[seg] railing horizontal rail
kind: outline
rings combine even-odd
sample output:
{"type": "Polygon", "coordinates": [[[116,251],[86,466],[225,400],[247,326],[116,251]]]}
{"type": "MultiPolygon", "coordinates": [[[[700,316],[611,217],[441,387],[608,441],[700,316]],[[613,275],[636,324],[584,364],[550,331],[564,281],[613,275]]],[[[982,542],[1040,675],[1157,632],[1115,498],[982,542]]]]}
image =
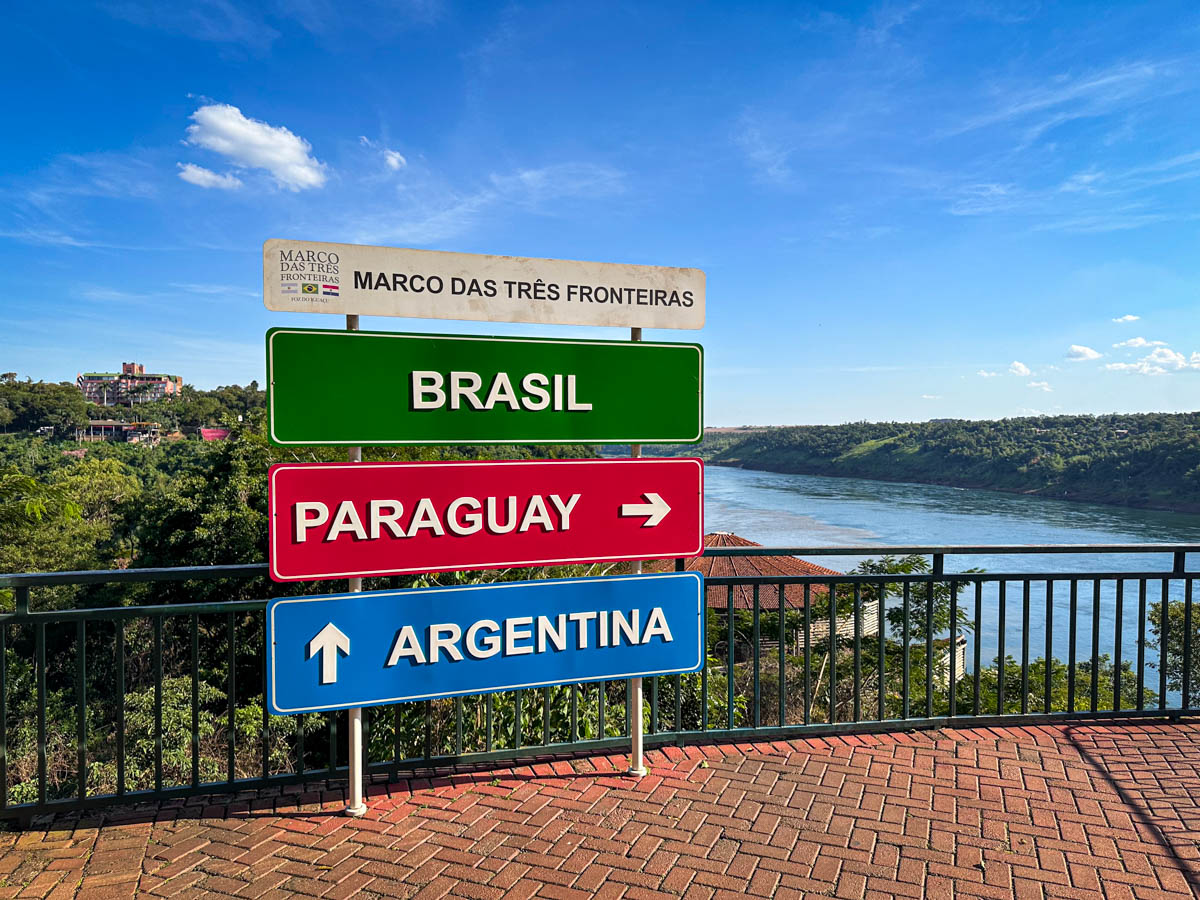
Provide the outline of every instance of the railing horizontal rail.
{"type": "Polygon", "coordinates": [[[948,572],[940,574],[920,573],[833,575],[806,575],[710,576],[705,578],[705,584],[710,586],[745,585],[828,585],[832,583],[843,585],[891,583],[900,584],[918,584],[941,583],[952,580],[959,583],[979,583],[1033,579],[1040,582],[1051,581],[1136,580],[1200,578],[1200,572],[1165,572],[1160,570],[1143,572],[1098,572],[1048,573],[1038,572],[986,573],[948,572]]]}
{"type": "Polygon", "coordinates": [[[72,585],[112,583],[141,583],[167,581],[210,580],[228,578],[267,577],[269,568],[266,563],[160,568],[138,568],[72,571],[52,573],[16,573],[0,574],[0,587],[72,585]]]}
{"type": "MultiPolygon", "coordinates": [[[[1200,544],[1162,543],[1158,544],[1140,544],[968,545],[875,545],[840,547],[707,547],[702,555],[706,557],[820,556],[846,556],[863,557],[922,555],[952,556],[975,555],[1103,554],[1157,554],[1200,553],[1200,544]]],[[[71,585],[103,583],[135,583],[161,581],[205,580],[267,576],[268,567],[266,562],[232,565],[71,571],[48,573],[0,573],[0,587],[71,585]]]]}
{"type": "Polygon", "coordinates": [[[976,545],[879,545],[789,548],[785,547],[710,547],[705,549],[704,556],[767,556],[790,555],[836,556],[973,555],[1061,554],[1147,554],[1189,552],[1200,552],[1200,544],[1176,543],[1128,544],[976,545]]]}
{"type": "MultiPolygon", "coordinates": [[[[1200,544],[1176,543],[1147,544],[959,545],[876,545],[829,547],[707,547],[701,555],[707,557],[840,556],[867,557],[920,555],[933,556],[1075,554],[1159,554],[1200,553],[1200,544]]],[[[268,576],[268,565],[264,562],[231,565],[85,570],[45,573],[0,573],[0,587],[71,585],[106,583],[139,583],[161,581],[206,580],[268,576]]]]}
{"type": "Polygon", "coordinates": [[[260,600],[126,606],[63,610],[34,611],[27,613],[0,613],[0,624],[11,624],[23,622],[64,622],[97,619],[108,620],[145,618],[162,615],[181,616],[196,614],[224,614],[234,612],[249,612],[265,610],[268,600],[260,600]]]}

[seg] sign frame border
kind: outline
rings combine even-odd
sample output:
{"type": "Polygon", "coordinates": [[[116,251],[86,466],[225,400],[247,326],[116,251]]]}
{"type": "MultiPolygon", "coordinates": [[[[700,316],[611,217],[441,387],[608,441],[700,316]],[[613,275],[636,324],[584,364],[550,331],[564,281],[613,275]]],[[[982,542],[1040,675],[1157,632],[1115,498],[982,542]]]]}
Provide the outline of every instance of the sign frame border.
{"type": "Polygon", "coordinates": [[[706,664],[707,646],[706,624],[707,620],[705,578],[700,572],[690,571],[679,572],[651,573],[611,576],[590,576],[485,584],[401,589],[342,594],[299,597],[282,597],[269,599],[266,611],[265,636],[268,664],[266,702],[273,715],[295,715],[363,707],[384,706],[398,703],[461,696],[476,696],[508,691],[572,684],[581,684],[678,674],[691,674],[701,671],[706,664]],[[647,671],[639,673],[628,673],[578,680],[560,681],[554,680],[502,686],[480,691],[425,694],[372,701],[360,701],[348,707],[344,704],[304,707],[286,711],[275,702],[276,672],[274,630],[274,614],[279,606],[291,603],[319,602],[333,598],[377,596],[397,596],[419,592],[424,596],[452,591],[477,590],[499,590],[507,588],[523,588],[595,581],[597,577],[628,580],[656,579],[681,576],[693,578],[697,585],[698,661],[695,668],[647,671]]]}
{"type": "Polygon", "coordinates": [[[700,444],[704,438],[704,352],[702,344],[690,342],[635,342],[615,340],[529,337],[518,336],[388,332],[384,331],[350,331],[289,326],[270,327],[266,333],[266,408],[268,419],[267,439],[274,446],[432,446],[511,444],[547,446],[575,443],[594,444],[700,444]],[[443,440],[396,440],[382,441],[365,438],[326,441],[282,440],[275,435],[274,386],[272,343],[274,336],[281,333],[326,334],[337,335],[364,335],[408,339],[436,338],[466,341],[499,341],[507,343],[546,343],[553,344],[691,348],[698,354],[699,387],[697,392],[698,414],[698,435],[686,440],[675,438],[621,438],[574,440],[569,438],[551,439],[528,439],[515,437],[498,440],[461,439],[443,440]]]}
{"type": "Polygon", "coordinates": [[[305,240],[296,238],[265,238],[262,247],[263,275],[263,304],[265,309],[276,312],[335,315],[376,315],[389,318],[415,318],[438,321],[463,321],[579,327],[612,327],[621,328],[638,327],[698,331],[707,325],[707,271],[696,266],[668,266],[650,263],[619,262],[548,257],[532,257],[387,245],[305,240]],[[698,274],[701,282],[701,315],[698,325],[673,325],[637,324],[631,321],[609,322],[546,322],[533,317],[492,319],[488,317],[468,316],[415,315],[408,313],[351,312],[343,308],[335,312],[321,309],[298,309],[282,305],[272,306],[267,298],[278,294],[272,291],[268,257],[272,249],[283,250],[287,244],[305,245],[310,251],[319,247],[336,248],[339,255],[346,250],[357,251],[414,254],[432,257],[466,257],[494,264],[514,264],[519,267],[533,265],[595,266],[604,269],[612,268],[698,274]]]}
{"type": "Polygon", "coordinates": [[[482,566],[458,565],[451,567],[416,567],[282,577],[276,570],[275,541],[277,528],[275,479],[276,473],[285,468],[318,466],[324,469],[343,468],[359,469],[375,466],[418,468],[453,466],[476,467],[502,467],[552,464],[556,466],[603,463],[626,464],[630,462],[659,460],[695,464],[699,470],[698,519],[700,524],[698,546],[681,557],[701,555],[704,549],[704,461],[694,457],[640,457],[640,458],[537,460],[458,460],[397,462],[387,461],[359,463],[304,463],[288,462],[272,464],[268,472],[268,561],[270,578],[278,583],[292,583],[305,581],[415,574],[446,571],[484,571],[496,569],[634,560],[646,557],[614,556],[592,556],[544,561],[516,560],[482,566]]]}

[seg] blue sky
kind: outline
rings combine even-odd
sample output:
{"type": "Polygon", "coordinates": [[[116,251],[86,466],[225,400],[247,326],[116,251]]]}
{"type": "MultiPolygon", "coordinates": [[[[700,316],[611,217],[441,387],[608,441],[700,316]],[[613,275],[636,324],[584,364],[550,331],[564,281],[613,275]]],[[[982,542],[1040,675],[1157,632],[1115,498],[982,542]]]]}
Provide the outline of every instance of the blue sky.
{"type": "MultiPolygon", "coordinates": [[[[120,0],[97,4],[21,4],[6,13],[8,139],[0,149],[0,261],[12,287],[0,309],[0,368],[55,381],[134,359],[203,387],[263,379],[262,332],[283,323],[340,327],[337,318],[267,312],[261,305],[261,242],[273,237],[698,267],[708,273],[708,324],[702,332],[648,332],[647,338],[702,341],[706,350],[709,425],[1003,417],[1043,412],[1197,410],[1200,396],[1200,10],[1193,4],[979,2],[868,4],[454,4],[428,0],[336,4],[328,0],[284,0],[252,6],[221,0],[180,4],[120,0]]],[[[569,334],[566,329],[370,318],[364,329],[569,334]]],[[[575,336],[624,336],[616,330],[575,329],[575,336]]]]}

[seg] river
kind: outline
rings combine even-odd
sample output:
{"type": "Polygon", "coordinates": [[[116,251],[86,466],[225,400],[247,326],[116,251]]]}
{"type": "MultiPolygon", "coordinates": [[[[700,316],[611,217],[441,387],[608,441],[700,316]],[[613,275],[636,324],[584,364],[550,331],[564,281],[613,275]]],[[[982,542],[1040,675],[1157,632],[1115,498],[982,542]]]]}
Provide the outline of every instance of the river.
{"type": "MultiPolygon", "coordinates": [[[[790,547],[847,547],[846,556],[813,558],[814,562],[845,571],[865,557],[852,551],[855,546],[884,545],[1088,544],[1200,542],[1200,515],[1050,500],[1031,496],[936,486],[766,472],[710,466],[705,469],[705,531],[729,531],[764,545],[790,547]]],[[[1165,554],[1073,555],[987,555],[947,557],[946,572],[975,566],[993,572],[1170,571],[1171,558],[1165,554]]],[[[1126,583],[1122,627],[1122,658],[1135,660],[1138,634],[1137,584],[1126,583]]],[[[1067,587],[1057,586],[1053,606],[1053,654],[1066,660],[1069,637],[1067,587]]],[[[1021,584],[1009,584],[1005,650],[1020,659],[1021,584]]],[[[1115,630],[1115,582],[1103,582],[1100,622],[1101,652],[1113,652],[1115,630]]],[[[1044,656],[1044,586],[1034,585],[1030,625],[1031,657],[1044,656]]],[[[986,597],[980,644],[984,659],[991,659],[996,649],[996,589],[993,584],[986,597]]],[[[1091,582],[1080,585],[1077,640],[1081,659],[1090,651],[1091,582]]],[[[1149,603],[1159,599],[1160,585],[1150,583],[1149,603]]],[[[1183,588],[1177,582],[1172,588],[1172,600],[1182,600],[1183,588]]],[[[1157,659],[1153,646],[1147,647],[1147,660],[1157,659]]]]}

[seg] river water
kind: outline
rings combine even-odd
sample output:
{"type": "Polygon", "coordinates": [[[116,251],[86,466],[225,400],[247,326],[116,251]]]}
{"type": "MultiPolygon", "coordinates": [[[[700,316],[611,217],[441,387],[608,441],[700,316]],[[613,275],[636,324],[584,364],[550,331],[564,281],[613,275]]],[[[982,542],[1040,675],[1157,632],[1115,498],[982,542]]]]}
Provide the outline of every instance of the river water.
{"type": "MultiPolygon", "coordinates": [[[[1200,542],[1200,516],[1044,499],[1030,496],[936,486],[776,473],[710,466],[705,469],[705,531],[728,531],[765,545],[787,547],[847,547],[846,556],[811,558],[819,564],[845,572],[865,557],[852,548],[873,545],[1094,544],[1200,542]]],[[[994,573],[1055,572],[1169,572],[1171,555],[1137,553],[1116,555],[987,555],[946,557],[947,573],[974,566],[994,573]]],[[[1136,582],[1126,582],[1122,618],[1122,658],[1136,660],[1139,614],[1136,582]]],[[[1112,654],[1116,629],[1116,583],[1101,582],[1100,651],[1112,654]]],[[[1054,655],[1067,659],[1068,588],[1056,585],[1053,601],[1052,644],[1054,655]]],[[[1030,623],[1031,659],[1045,654],[1045,584],[1032,586],[1030,623]]],[[[1020,660],[1021,583],[1008,585],[1005,651],[1020,660]]],[[[993,584],[985,595],[985,614],[980,633],[982,657],[990,661],[997,647],[997,590],[993,584]]],[[[1092,583],[1080,583],[1077,635],[1080,659],[1090,653],[1092,583]]],[[[1160,600],[1161,582],[1150,582],[1147,602],[1160,600]]],[[[1182,600],[1184,587],[1176,582],[1171,588],[1171,600],[1182,600]]],[[[1147,661],[1158,657],[1148,636],[1147,661]]],[[[1189,571],[1195,567],[1197,556],[1190,556],[1189,571]]],[[[973,596],[965,605],[973,612],[973,596]]]]}

